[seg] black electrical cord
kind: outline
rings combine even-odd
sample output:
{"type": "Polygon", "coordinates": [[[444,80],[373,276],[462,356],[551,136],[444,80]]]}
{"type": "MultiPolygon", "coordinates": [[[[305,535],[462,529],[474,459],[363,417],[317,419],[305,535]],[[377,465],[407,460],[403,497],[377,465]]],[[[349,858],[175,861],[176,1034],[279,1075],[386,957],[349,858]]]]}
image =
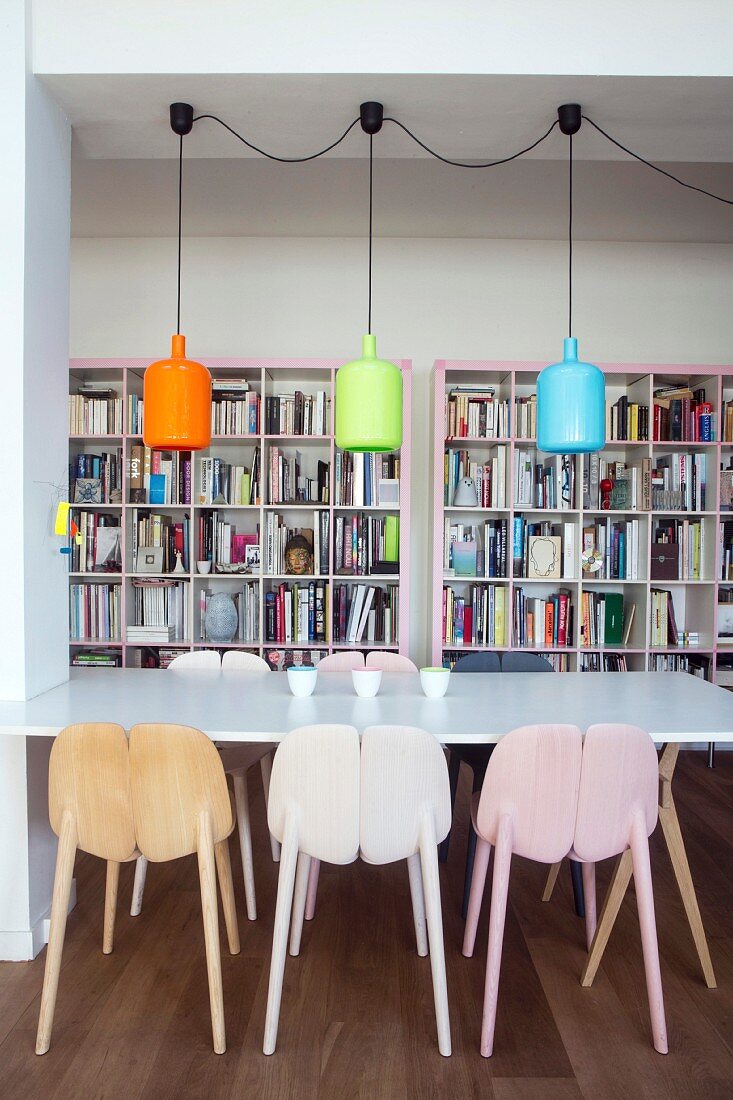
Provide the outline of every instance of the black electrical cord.
{"type": "Polygon", "coordinates": [[[397,118],[385,117],[383,122],[390,122],[398,126],[416,143],[433,157],[449,165],[464,168],[489,168],[511,162],[531,151],[549,137],[559,123],[556,119],[546,132],[530,145],[507,157],[488,162],[478,163],[459,162],[443,156],[432,149],[423,142],[402,123],[397,118]]]}
{"type": "Polygon", "coordinates": [[[354,119],[341,136],[325,148],[313,154],[302,157],[282,157],[269,153],[250,142],[220,118],[211,114],[198,115],[192,120],[196,122],[205,119],[210,119],[218,123],[249,148],[263,156],[269,159],[283,163],[301,163],[311,161],[324,155],[341,143],[360,120],[360,118],[354,119]]]}
{"type": "Polygon", "coordinates": [[[179,154],[178,204],[178,260],[177,283],[177,320],[176,333],[180,335],[181,299],[181,271],[182,249],[182,176],[183,154],[183,135],[180,135],[179,154]]]}
{"type": "Polygon", "coordinates": [[[371,335],[372,299],[372,261],[373,239],[373,135],[370,133],[369,138],[370,143],[369,148],[369,230],[368,275],[368,320],[367,333],[371,335]]]}
{"type": "Polygon", "coordinates": [[[631,157],[683,187],[700,193],[706,196],[728,205],[733,205],[733,199],[729,199],[711,192],[701,187],[692,184],[685,181],[646,159],[623,144],[608,133],[588,116],[582,114],[582,119],[587,122],[606,139],[631,157]]]}
{"type": "Polygon", "coordinates": [[[568,258],[568,336],[572,337],[572,275],[573,271],[572,267],[573,259],[573,135],[569,134],[569,205],[568,228],[568,247],[569,251],[568,258]]]}

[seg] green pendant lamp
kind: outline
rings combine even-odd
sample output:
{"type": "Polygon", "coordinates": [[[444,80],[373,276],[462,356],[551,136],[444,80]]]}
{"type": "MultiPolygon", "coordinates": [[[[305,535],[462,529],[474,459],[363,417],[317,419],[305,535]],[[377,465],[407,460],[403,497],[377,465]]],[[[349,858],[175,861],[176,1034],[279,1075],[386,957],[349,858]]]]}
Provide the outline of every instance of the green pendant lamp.
{"type": "Polygon", "coordinates": [[[361,127],[369,136],[369,249],[368,272],[368,332],[363,338],[362,357],[346,364],[337,371],[335,390],[335,424],[336,446],[345,451],[360,452],[388,452],[398,449],[402,442],[403,399],[401,370],[393,363],[377,358],[376,339],[371,329],[373,212],[373,135],[381,129],[383,118],[383,104],[368,101],[360,106],[361,127]]]}

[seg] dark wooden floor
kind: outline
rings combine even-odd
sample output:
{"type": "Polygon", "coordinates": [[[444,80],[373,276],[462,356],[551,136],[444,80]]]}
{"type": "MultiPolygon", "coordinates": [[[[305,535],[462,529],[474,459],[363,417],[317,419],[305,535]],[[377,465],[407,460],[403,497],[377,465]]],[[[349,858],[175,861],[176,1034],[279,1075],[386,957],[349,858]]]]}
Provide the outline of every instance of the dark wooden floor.
{"type": "MultiPolygon", "coordinates": [[[[330,1098],[496,1097],[500,1100],[565,1100],[571,1098],[730,1098],[733,1094],[733,754],[720,754],[717,770],[708,772],[701,755],[683,754],[674,786],[719,984],[712,992],[703,984],[668,859],[657,834],[653,839],[653,863],[670,1051],[666,1058],[652,1050],[635,904],[628,896],[593,989],[582,990],[578,980],[584,957],[583,926],[572,910],[568,872],[564,871],[551,904],[539,902],[546,868],[518,860],[513,864],[494,1057],[484,1061],[478,1052],[487,916],[482,915],[477,956],[468,961],[459,954],[463,926],[458,911],[465,846],[465,812],[459,816],[442,885],[454,1055],[444,1060],[437,1051],[429,963],[415,954],[406,866],[323,868],[316,920],[306,927],[301,958],[288,959],[277,1053],[268,1059],[261,1055],[277,868],[270,862],[260,788],[252,777],[259,920],[249,924],[244,914],[240,869],[233,855],[243,949],[237,958],[223,954],[228,1051],[223,1057],[212,1054],[196,865],[192,859],[150,868],[142,917],[129,917],[132,867],[123,869],[116,947],[111,957],[101,955],[103,864],[86,856],[77,863],[78,906],[70,917],[51,1051],[40,1059],[33,1050],[45,956],[27,964],[0,964],[0,1096],[5,1100],[95,1100],[103,1098],[170,1100],[199,1097],[330,1098]]],[[[604,889],[608,873],[599,871],[599,886],[604,889]]]]}

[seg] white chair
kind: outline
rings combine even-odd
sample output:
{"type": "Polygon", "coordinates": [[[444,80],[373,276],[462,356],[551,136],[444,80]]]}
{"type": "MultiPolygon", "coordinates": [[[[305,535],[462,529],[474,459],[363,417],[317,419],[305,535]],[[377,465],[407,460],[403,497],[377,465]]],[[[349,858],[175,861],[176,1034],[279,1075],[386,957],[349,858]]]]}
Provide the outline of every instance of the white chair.
{"type": "Polygon", "coordinates": [[[184,671],[190,669],[202,669],[219,670],[221,666],[221,658],[218,650],[198,650],[181,653],[171,661],[167,667],[169,671],[184,671]]]}
{"type": "Polygon", "coordinates": [[[304,905],[310,857],[341,865],[351,863],[357,858],[359,849],[359,740],[356,728],[347,725],[313,725],[294,730],[281,741],[273,763],[268,811],[269,829],[282,843],[263,1049],[265,1054],[275,1053],[289,927],[293,904],[298,912],[304,905]]]}
{"type": "Polygon", "coordinates": [[[221,666],[222,670],[231,670],[251,672],[271,672],[270,667],[265,660],[257,655],[246,651],[238,650],[226,650],[222,656],[221,661],[221,666]]]}
{"type": "Polygon", "coordinates": [[[437,847],[447,834],[451,824],[451,808],[448,770],[443,749],[434,737],[422,729],[403,726],[371,726],[363,732],[361,748],[360,846],[362,859],[373,864],[385,864],[405,859],[408,863],[418,954],[426,955],[429,941],[439,1050],[444,1057],[452,1054],[447,991],[437,847]]]}
{"type": "Polygon", "coordinates": [[[319,670],[332,672],[339,671],[347,671],[363,669],[365,664],[364,655],[361,651],[352,651],[348,650],[331,654],[320,659],[318,666],[319,670]]]}
{"type": "Polygon", "coordinates": [[[387,651],[371,651],[366,658],[366,667],[372,669],[380,669],[385,672],[418,672],[417,666],[407,657],[387,651]]]}

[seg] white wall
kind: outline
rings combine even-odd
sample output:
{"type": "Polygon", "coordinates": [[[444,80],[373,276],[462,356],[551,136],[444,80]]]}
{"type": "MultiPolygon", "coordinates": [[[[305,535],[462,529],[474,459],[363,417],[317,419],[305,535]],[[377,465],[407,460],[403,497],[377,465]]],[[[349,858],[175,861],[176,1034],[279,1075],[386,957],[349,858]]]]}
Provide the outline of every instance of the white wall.
{"type": "MultiPolygon", "coordinates": [[[[559,356],[566,323],[566,249],[560,242],[392,239],[375,242],[374,326],[381,355],[414,359],[412,612],[413,656],[421,661],[428,656],[429,617],[430,481],[430,370],[435,358],[502,358],[552,361],[559,356]]],[[[366,321],[365,242],[352,239],[197,238],[185,241],[182,324],[191,356],[355,356],[366,321]]],[[[583,356],[603,361],[733,364],[733,313],[730,309],[730,288],[733,283],[733,246],[580,243],[576,244],[575,329],[583,356]]],[[[156,356],[165,352],[175,321],[175,242],[171,239],[80,239],[72,242],[71,356],[156,356]]]]}

